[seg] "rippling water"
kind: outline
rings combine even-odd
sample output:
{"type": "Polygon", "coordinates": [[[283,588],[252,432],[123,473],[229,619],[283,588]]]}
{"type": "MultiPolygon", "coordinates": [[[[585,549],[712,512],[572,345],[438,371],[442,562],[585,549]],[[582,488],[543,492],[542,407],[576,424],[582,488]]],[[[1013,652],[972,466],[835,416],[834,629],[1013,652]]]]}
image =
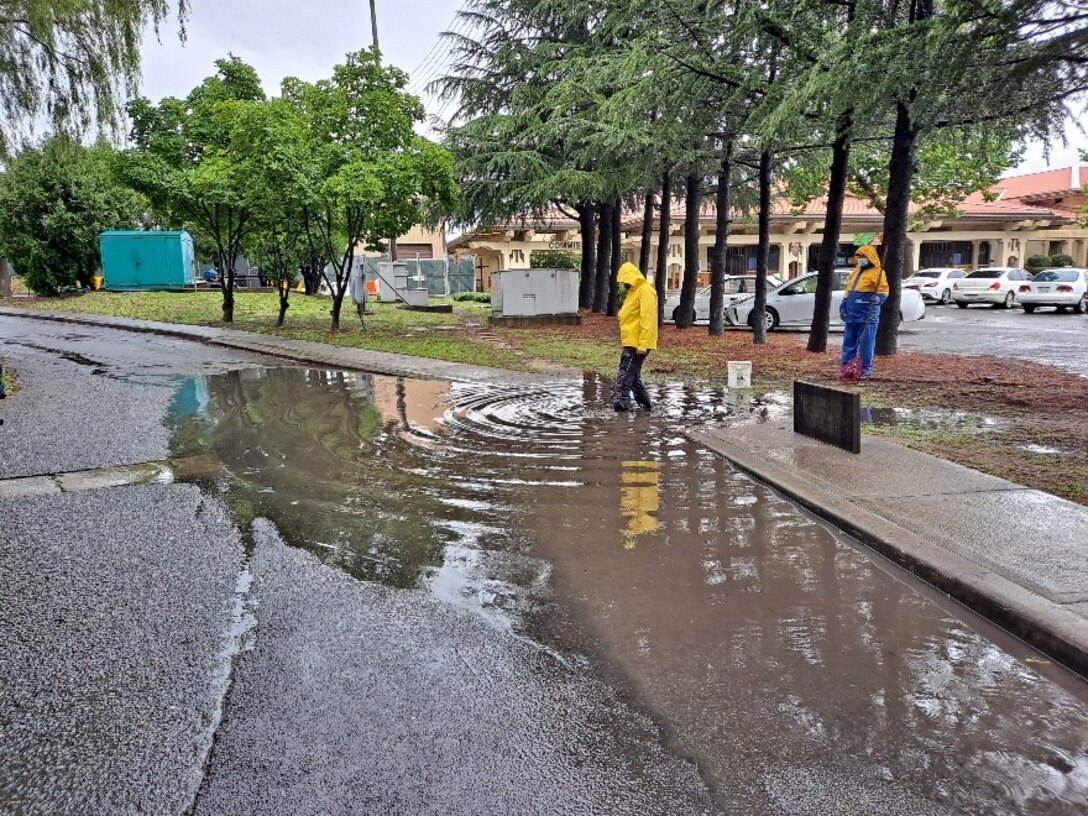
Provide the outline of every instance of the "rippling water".
{"type": "Polygon", "coordinates": [[[593,377],[529,388],[415,381],[305,369],[234,372],[188,383],[175,401],[175,454],[191,461],[219,462],[192,477],[225,496],[242,523],[261,515],[272,520],[287,540],[361,579],[428,591],[562,655],[584,657],[627,689],[632,701],[657,718],[675,751],[696,759],[724,807],[738,813],[864,813],[1077,814],[1088,811],[1088,699],[1084,685],[739,473],[680,433],[685,424],[759,421],[782,413],[781,401],[733,399],[723,390],[656,386],[654,414],[614,414],[608,407],[609,384],[593,377]],[[897,801],[897,810],[866,808],[864,801],[897,801]]]}

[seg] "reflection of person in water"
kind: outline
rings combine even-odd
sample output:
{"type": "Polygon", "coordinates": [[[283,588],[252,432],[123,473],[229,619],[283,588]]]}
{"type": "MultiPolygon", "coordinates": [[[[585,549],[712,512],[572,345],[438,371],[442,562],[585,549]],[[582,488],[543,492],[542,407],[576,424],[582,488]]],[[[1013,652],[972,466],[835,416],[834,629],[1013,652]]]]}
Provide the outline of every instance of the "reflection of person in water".
{"type": "Polygon", "coordinates": [[[633,549],[639,536],[656,532],[661,526],[655,515],[659,508],[659,463],[655,461],[625,461],[623,465],[621,493],[621,513],[627,520],[623,535],[625,549],[633,549]]]}

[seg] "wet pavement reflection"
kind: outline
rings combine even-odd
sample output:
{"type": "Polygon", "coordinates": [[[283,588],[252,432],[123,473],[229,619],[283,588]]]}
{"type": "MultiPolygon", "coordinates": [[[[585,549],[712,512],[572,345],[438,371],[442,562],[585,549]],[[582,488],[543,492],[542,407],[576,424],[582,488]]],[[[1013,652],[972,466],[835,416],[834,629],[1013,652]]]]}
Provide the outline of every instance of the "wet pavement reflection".
{"type": "Polygon", "coordinates": [[[574,660],[585,660],[658,722],[672,751],[695,760],[725,810],[744,814],[867,813],[1075,814],[1088,807],[1088,694],[1083,683],[809,516],[682,435],[684,424],[763,421],[786,410],[778,398],[733,399],[725,390],[656,385],[654,414],[615,415],[607,408],[610,384],[593,377],[532,388],[429,382],[312,369],[286,368],[235,372],[190,381],[178,392],[173,411],[175,457],[220,462],[223,469],[197,469],[189,478],[223,494],[245,530],[252,518],[268,517],[288,542],[363,580],[423,589],[482,615],[494,625],[574,660]],[[900,803],[889,810],[849,806],[850,800],[900,803]]]}

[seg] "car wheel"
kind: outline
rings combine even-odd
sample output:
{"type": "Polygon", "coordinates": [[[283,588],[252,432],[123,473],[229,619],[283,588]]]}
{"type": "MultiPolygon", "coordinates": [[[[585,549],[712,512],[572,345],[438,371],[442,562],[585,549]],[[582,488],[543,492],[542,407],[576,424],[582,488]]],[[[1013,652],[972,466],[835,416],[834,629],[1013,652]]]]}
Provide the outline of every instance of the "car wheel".
{"type": "Polygon", "coordinates": [[[1004,300],[1002,304],[1002,308],[1007,309],[1011,308],[1015,301],[1015,295],[1011,290],[1006,295],[1004,300]]]}
{"type": "MultiPolygon", "coordinates": [[[[779,317],[773,308],[765,307],[764,324],[767,331],[772,331],[776,329],[779,323],[779,317]]],[[[754,312],[749,315],[749,324],[753,331],[755,326],[754,319],[754,312]]]]}
{"type": "Polygon", "coordinates": [[[1022,304],[1023,311],[1027,314],[1031,314],[1035,312],[1036,308],[1034,304],[1029,305],[1027,304],[1022,304]]]}
{"type": "Polygon", "coordinates": [[[944,305],[949,305],[952,301],[952,295],[950,289],[944,289],[941,295],[939,302],[944,305]]]}
{"type": "MultiPolygon", "coordinates": [[[[681,307],[677,306],[672,313],[672,319],[674,323],[680,323],[681,311],[681,307]]],[[[694,309],[689,309],[688,314],[690,319],[687,321],[688,325],[694,324],[695,318],[695,313],[694,309]]]]}
{"type": "Polygon", "coordinates": [[[956,301],[957,308],[958,307],[962,309],[966,309],[968,305],[968,303],[964,301],[956,301]]]}
{"type": "Polygon", "coordinates": [[[1086,311],[1086,299],[1088,299],[1088,294],[1073,306],[1073,312],[1076,314],[1084,314],[1086,311]]]}

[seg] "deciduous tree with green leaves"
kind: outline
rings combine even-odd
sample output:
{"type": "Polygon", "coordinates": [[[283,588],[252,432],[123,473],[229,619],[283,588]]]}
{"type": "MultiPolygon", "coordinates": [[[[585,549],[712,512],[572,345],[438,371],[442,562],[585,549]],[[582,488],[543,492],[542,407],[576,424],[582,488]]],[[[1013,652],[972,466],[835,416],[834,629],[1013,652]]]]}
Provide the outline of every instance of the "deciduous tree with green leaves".
{"type": "Polygon", "coordinates": [[[353,259],[358,249],[385,251],[389,237],[400,235],[417,223],[436,223],[442,212],[453,211],[459,199],[451,153],[416,134],[412,127],[424,117],[420,100],[404,91],[408,77],[396,67],[381,66],[378,51],[371,49],[348,54],[343,64],[335,66],[332,78],[310,84],[293,79],[284,82],[285,97],[306,120],[306,148],[312,156],[312,175],[308,188],[294,191],[304,204],[308,239],[329,261],[335,277],[329,282],[333,295],[331,314],[333,331],[340,328],[340,314],[353,259]]]}
{"type": "Polygon", "coordinates": [[[131,229],[138,226],[147,203],[131,189],[118,182],[114,174],[115,150],[105,143],[85,147],[65,136],[54,136],[39,147],[28,148],[10,161],[0,179],[0,256],[6,257],[24,277],[29,287],[40,294],[53,295],[63,288],[75,286],[89,287],[100,264],[99,234],[107,229],[131,229]]]}
{"type": "Polygon", "coordinates": [[[299,110],[281,98],[264,103],[242,102],[222,106],[218,115],[225,127],[231,128],[230,139],[242,194],[251,209],[253,227],[241,244],[247,257],[258,265],[266,282],[276,289],[279,300],[277,326],[282,326],[289,306],[290,294],[312,253],[306,235],[306,191],[314,185],[313,169],[306,141],[306,123],[299,110]]]}
{"type": "Polygon", "coordinates": [[[265,96],[255,69],[234,56],[216,61],[217,72],[191,91],[185,99],[165,98],[157,105],[142,97],[129,102],[128,110],[132,123],[131,139],[135,147],[127,152],[121,165],[125,180],[148,197],[164,221],[179,227],[195,226],[194,233],[210,241],[216,258],[223,297],[223,322],[233,321],[235,266],[243,242],[254,225],[247,181],[240,171],[243,163],[232,146],[233,122],[246,108],[240,103],[264,101],[265,96]]]}

